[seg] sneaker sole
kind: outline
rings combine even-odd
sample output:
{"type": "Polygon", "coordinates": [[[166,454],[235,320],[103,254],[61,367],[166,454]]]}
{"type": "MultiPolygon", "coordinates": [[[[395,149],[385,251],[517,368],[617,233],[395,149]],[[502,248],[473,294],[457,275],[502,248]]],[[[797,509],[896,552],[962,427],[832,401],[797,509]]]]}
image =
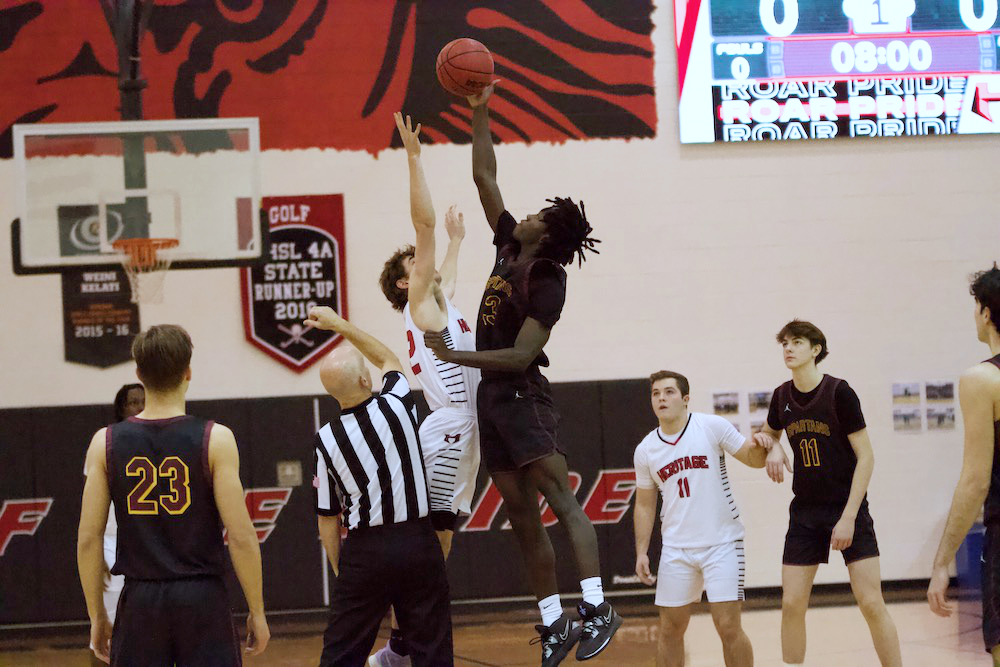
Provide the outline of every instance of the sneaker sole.
{"type": "Polygon", "coordinates": [[[615,634],[623,622],[623,617],[616,615],[611,624],[611,629],[605,642],[599,647],[591,653],[587,655],[581,655],[578,650],[576,657],[576,661],[583,661],[591,659],[600,654],[610,643],[615,634]]]}

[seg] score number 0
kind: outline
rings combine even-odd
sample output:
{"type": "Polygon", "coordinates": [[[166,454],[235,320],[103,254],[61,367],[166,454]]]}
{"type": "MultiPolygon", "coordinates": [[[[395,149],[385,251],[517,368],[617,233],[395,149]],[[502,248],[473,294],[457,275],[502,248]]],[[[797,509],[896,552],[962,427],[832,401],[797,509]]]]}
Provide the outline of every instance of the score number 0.
{"type": "MultiPolygon", "coordinates": [[[[795,31],[799,17],[798,0],[759,0],[759,16],[763,27],[768,34],[775,37],[788,37],[795,31]],[[776,17],[776,6],[779,1],[783,8],[783,19],[779,22],[776,17]]],[[[964,24],[970,31],[981,32],[990,30],[998,18],[998,0],[982,0],[982,13],[978,16],[975,10],[975,0],[958,0],[960,15],[964,24]]],[[[895,0],[872,0],[872,4],[876,6],[880,17],[883,3],[890,4],[895,0]]]]}

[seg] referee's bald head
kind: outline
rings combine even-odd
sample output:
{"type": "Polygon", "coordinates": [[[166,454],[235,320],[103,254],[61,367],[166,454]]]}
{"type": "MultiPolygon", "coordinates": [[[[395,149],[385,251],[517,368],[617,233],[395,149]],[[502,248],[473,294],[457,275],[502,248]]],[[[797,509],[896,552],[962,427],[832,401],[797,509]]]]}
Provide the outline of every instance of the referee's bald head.
{"type": "Polygon", "coordinates": [[[346,346],[340,346],[325,357],[320,369],[320,377],[324,387],[329,394],[340,402],[342,407],[350,407],[367,399],[371,394],[371,376],[363,357],[359,351],[352,347],[346,346]]]}

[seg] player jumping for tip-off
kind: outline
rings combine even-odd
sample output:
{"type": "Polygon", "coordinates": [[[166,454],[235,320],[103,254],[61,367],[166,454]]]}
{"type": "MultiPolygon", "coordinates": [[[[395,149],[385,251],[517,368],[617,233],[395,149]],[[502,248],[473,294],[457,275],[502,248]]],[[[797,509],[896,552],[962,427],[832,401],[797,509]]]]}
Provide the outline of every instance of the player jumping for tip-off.
{"type": "Polygon", "coordinates": [[[554,198],[551,205],[518,223],[505,208],[496,180],[497,173],[487,106],[495,86],[489,85],[479,95],[468,97],[473,109],[473,174],[487,219],[494,234],[496,260],[484,293],[476,326],[476,352],[451,350],[442,334],[428,331],[424,338],[440,360],[483,369],[477,404],[483,457],[504,502],[538,601],[543,623],[537,626],[542,643],[542,666],[556,666],[578,641],[577,660],[590,659],[607,647],[622,620],[603,596],[596,531],[571,490],[565,456],[557,444],[556,427],[558,420],[548,382],[538,368],[549,364],[542,350],[562,312],[566,291],[565,266],[595,247],[583,209],[569,199],[554,198]],[[581,625],[563,611],[557,588],[554,550],[540,519],[538,497],[540,492],[569,534],[581,579],[583,601],[578,608],[581,625]]]}
{"type": "MultiPolygon", "coordinates": [[[[435,271],[435,213],[421,162],[420,124],[414,129],[410,119],[397,112],[394,117],[408,159],[410,190],[411,217],[416,237],[415,246],[404,246],[385,263],[380,280],[382,291],[391,304],[404,315],[411,369],[421,385],[431,413],[420,426],[419,436],[427,474],[431,508],[430,516],[446,559],[449,554],[458,514],[469,514],[480,461],[478,430],[474,399],[480,380],[480,370],[440,360],[422,342],[424,331],[442,331],[450,348],[458,350],[475,350],[475,338],[469,325],[451,301],[455,290],[459,249],[465,233],[462,215],[451,206],[444,219],[450,243],[439,271],[435,271]]],[[[410,664],[409,649],[394,617],[389,643],[368,659],[370,667],[404,667],[410,664]]]]}

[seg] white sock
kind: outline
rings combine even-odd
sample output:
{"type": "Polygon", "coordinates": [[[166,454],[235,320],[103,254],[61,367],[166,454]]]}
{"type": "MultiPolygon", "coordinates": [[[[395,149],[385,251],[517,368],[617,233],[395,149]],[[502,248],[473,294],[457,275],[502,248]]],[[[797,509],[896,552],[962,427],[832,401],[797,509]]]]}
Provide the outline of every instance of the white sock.
{"type": "Polygon", "coordinates": [[[554,594],[545,598],[538,602],[538,606],[542,617],[542,623],[546,626],[550,626],[560,618],[563,613],[559,594],[554,594]]]}
{"type": "Polygon", "coordinates": [[[603,585],[600,576],[590,578],[580,581],[584,601],[595,606],[602,604],[605,600],[603,589],[603,585]]]}

